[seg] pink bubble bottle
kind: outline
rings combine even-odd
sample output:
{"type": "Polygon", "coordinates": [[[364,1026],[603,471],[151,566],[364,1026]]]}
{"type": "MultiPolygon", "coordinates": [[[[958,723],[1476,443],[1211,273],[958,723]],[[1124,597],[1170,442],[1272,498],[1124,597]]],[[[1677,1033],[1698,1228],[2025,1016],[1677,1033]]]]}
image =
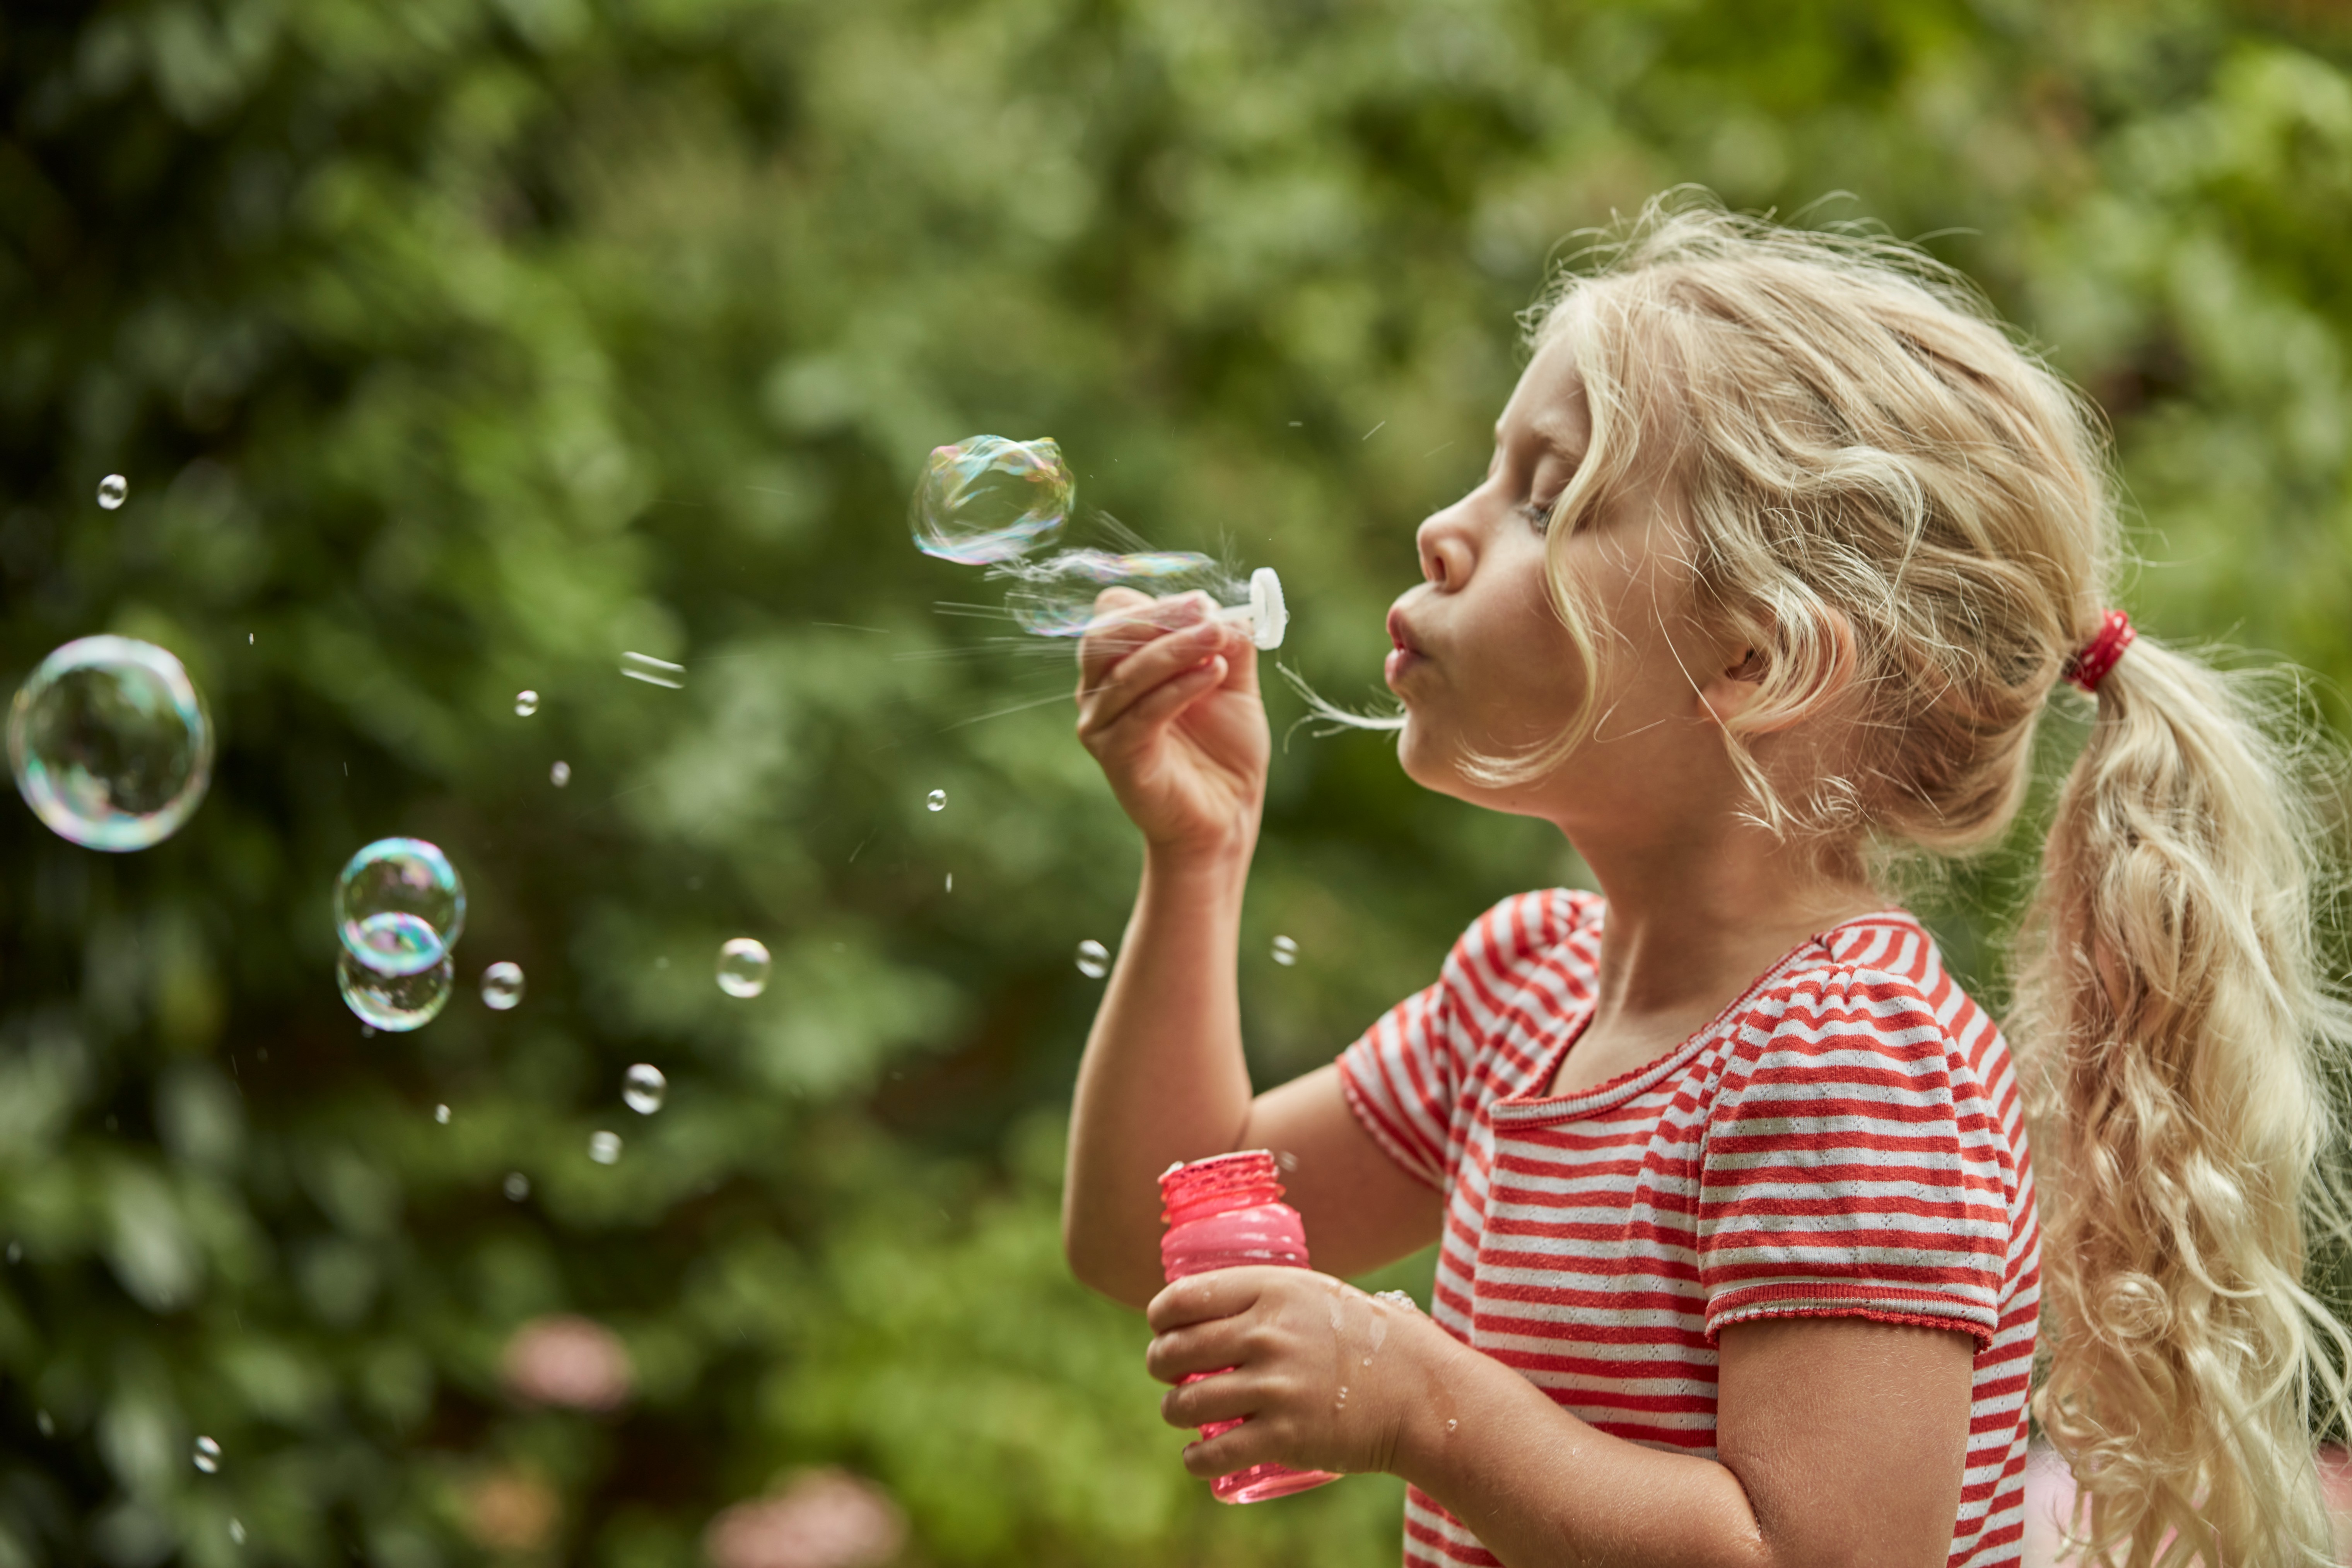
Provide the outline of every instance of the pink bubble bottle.
{"type": "MultiPolygon", "coordinates": [[[[1161,1246],[1164,1276],[1171,1282],[1195,1273],[1250,1264],[1307,1268],[1308,1255],[1299,1213],[1283,1201],[1275,1156],[1267,1150],[1235,1152],[1172,1166],[1160,1177],[1166,1232],[1161,1246]]],[[[1213,1496],[1227,1503],[1249,1503],[1299,1492],[1340,1479],[1336,1473],[1300,1470],[1268,1461],[1218,1478],[1212,1484],[1213,1496]]],[[[1243,1424],[1243,1418],[1212,1423],[1199,1428],[1204,1441],[1243,1424]]],[[[1214,1373],[1188,1373],[1186,1384],[1214,1373]]]]}

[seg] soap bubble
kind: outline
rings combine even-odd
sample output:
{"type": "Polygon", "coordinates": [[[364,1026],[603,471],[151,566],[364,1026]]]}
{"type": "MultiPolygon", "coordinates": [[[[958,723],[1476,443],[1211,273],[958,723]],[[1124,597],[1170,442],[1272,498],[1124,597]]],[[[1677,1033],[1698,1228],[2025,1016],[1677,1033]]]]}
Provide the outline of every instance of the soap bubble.
{"type": "Polygon", "coordinates": [[[571,779],[572,771],[568,762],[559,760],[552,763],[550,772],[550,780],[554,787],[561,788],[567,786],[571,779]]]}
{"type": "Polygon", "coordinates": [[[127,479],[120,474],[109,474],[100,480],[97,491],[97,501],[102,509],[111,510],[119,509],[127,499],[127,479]]]}
{"type": "Polygon", "coordinates": [[[682,689],[685,669],[683,666],[635,652],[625,652],[619,668],[625,676],[643,682],[671,689],[682,689]]]}
{"type": "Polygon", "coordinates": [[[622,1140],[618,1134],[607,1130],[598,1130],[591,1133],[588,1149],[590,1158],[595,1163],[605,1165],[611,1165],[616,1163],[622,1152],[622,1140]]]}
{"type": "Polygon", "coordinates": [[[744,999],[758,997],[765,989],[772,964],[769,950],[756,939],[740,937],[728,941],[721,948],[717,965],[717,979],[720,989],[730,996],[744,999]]]}
{"type": "Polygon", "coordinates": [[[494,1010],[502,1011],[510,1010],[520,1003],[525,993],[525,975],[520,965],[509,961],[501,961],[488,965],[480,980],[480,994],[485,1005],[494,1010]]]}
{"type": "Polygon", "coordinates": [[[1070,509],[1075,486],[1055,442],[1049,437],[1023,442],[982,435],[933,449],[910,510],[910,524],[917,547],[933,556],[970,566],[1011,560],[1046,542],[1060,529],[1070,509]]]}
{"type": "Polygon", "coordinates": [[[1084,635],[1094,626],[1094,600],[1104,587],[1125,585],[1160,597],[1198,590],[1223,603],[1239,597],[1243,589],[1213,556],[1189,552],[1141,552],[1120,554],[1092,549],[1065,551],[1041,561],[1007,563],[997,567],[992,574],[1014,578],[1018,584],[1006,593],[1007,611],[1017,625],[1034,636],[1073,638],[1084,635]]]}
{"type": "Polygon", "coordinates": [[[1076,951],[1076,966],[1081,973],[1090,979],[1101,979],[1106,975],[1110,964],[1110,956],[1105,946],[1097,941],[1087,939],[1078,943],[1076,951]]]}
{"type": "Polygon", "coordinates": [[[666,1097],[667,1080],[660,1069],[649,1064],[638,1063],[630,1067],[625,1073],[622,1093],[626,1107],[642,1115],[650,1115],[661,1110],[666,1097]]]}
{"type": "Polygon", "coordinates": [[[1286,935],[1277,935],[1273,939],[1271,956],[1278,965],[1290,966],[1296,963],[1298,952],[1297,946],[1294,940],[1286,935]]]}
{"type": "Polygon", "coordinates": [[[927,806],[929,811],[938,812],[943,809],[947,799],[946,792],[942,789],[933,789],[929,794],[926,800],[927,806]]]}
{"type": "Polygon", "coordinates": [[[509,1172],[502,1181],[502,1190],[509,1201],[520,1202],[528,1198],[530,1191],[530,1184],[527,1175],[519,1172],[509,1172]]]}
{"type": "Polygon", "coordinates": [[[393,976],[418,973],[441,963],[462,932],[467,903],[462,880],[437,846],[414,837],[391,837],[367,845],[354,854],[339,877],[333,900],[338,932],[349,952],[372,970],[393,976]]]}
{"type": "Polygon", "coordinates": [[[408,974],[385,974],[360,963],[347,949],[338,952],[338,986],[346,1004],[363,1024],[375,1029],[402,1032],[416,1029],[434,1019],[446,1004],[451,992],[455,966],[446,955],[434,968],[408,974]]]}
{"type": "Polygon", "coordinates": [[[437,1124],[446,1125],[450,1120],[451,1113],[449,1105],[444,1103],[436,1105],[435,1111],[435,1120],[437,1124]]]}
{"type": "Polygon", "coordinates": [[[227,1534],[234,1544],[243,1545],[247,1539],[246,1528],[238,1519],[232,1517],[227,1523],[227,1534]]]}
{"type": "Polygon", "coordinates": [[[7,722],[7,747],[18,791],[47,826],[72,843],[117,853],[145,848],[167,837],[193,814],[207,789],[215,745],[206,708],[179,660],[162,647],[131,638],[105,635],[75,639],[48,654],[16,694],[7,722]]]}
{"type": "Polygon", "coordinates": [[[537,712],[540,703],[540,696],[536,690],[527,689],[518,692],[513,709],[518,716],[530,717],[537,712]]]}
{"type": "Polygon", "coordinates": [[[220,1445],[209,1436],[198,1436],[194,1441],[192,1458],[195,1469],[206,1474],[214,1474],[219,1471],[222,1454],[220,1445]]]}

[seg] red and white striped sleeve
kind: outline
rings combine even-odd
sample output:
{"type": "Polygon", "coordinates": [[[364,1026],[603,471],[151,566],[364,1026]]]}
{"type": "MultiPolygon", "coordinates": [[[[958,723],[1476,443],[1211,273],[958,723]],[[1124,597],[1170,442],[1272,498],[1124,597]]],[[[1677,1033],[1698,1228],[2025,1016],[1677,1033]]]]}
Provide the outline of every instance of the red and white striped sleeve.
{"type": "Polygon", "coordinates": [[[1442,1192],[1447,1180],[1450,1123],[1464,1061],[1453,1035],[1453,1007],[1449,988],[1443,979],[1393,1006],[1343,1053],[1338,1061],[1342,1089],[1360,1123],[1406,1173],[1442,1192]]]}
{"type": "Polygon", "coordinates": [[[1707,1301],[1705,1331],[1711,1342],[1726,1324],[1776,1316],[1854,1316],[1967,1331],[1984,1348],[1995,1334],[2010,1233],[2003,1130],[1996,1107],[1914,982],[1874,970],[1822,970],[1793,979],[1780,994],[1786,1010],[1742,1025],[1703,1133],[1697,1262],[1707,1301]]]}

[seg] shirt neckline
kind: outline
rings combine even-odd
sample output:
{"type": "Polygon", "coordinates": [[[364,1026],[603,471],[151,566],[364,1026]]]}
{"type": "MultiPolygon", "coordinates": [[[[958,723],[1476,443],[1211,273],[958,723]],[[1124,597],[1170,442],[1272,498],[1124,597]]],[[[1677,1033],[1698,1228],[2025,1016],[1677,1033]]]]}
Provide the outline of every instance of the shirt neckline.
{"type": "MultiPolygon", "coordinates": [[[[1751,1001],[1818,945],[1825,946],[1830,934],[1851,926],[1889,920],[1917,928],[1916,917],[1905,908],[1891,905],[1848,919],[1802,938],[1697,1031],[1658,1058],[1571,1095],[1548,1096],[1522,1093],[1502,1096],[1489,1103],[1494,1120],[1520,1123],[1575,1121],[1612,1108],[1650,1088],[1687,1063],[1726,1024],[1742,1013],[1751,1001]]],[[[1582,1015],[1556,1045],[1548,1046],[1528,1081],[1538,1086],[1550,1083],[1567,1053],[1586,1031],[1596,1011],[1589,999],[1582,1015]]]]}

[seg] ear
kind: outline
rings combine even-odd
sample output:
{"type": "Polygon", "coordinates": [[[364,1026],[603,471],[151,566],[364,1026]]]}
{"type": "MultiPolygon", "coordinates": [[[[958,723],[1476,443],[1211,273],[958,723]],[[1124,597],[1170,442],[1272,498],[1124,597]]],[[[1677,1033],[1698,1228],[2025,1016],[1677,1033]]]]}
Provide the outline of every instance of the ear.
{"type": "MultiPolygon", "coordinates": [[[[1718,650],[1714,674],[1701,685],[1698,694],[1704,711],[1719,723],[1727,723],[1749,710],[1758,701],[1771,662],[1769,650],[1743,643],[1718,650]]],[[[1798,723],[1846,687],[1853,678],[1857,661],[1853,628],[1845,615],[1832,608],[1824,608],[1824,628],[1832,642],[1832,665],[1824,681],[1799,696],[1793,704],[1751,730],[1750,733],[1770,733],[1798,723]]]]}

